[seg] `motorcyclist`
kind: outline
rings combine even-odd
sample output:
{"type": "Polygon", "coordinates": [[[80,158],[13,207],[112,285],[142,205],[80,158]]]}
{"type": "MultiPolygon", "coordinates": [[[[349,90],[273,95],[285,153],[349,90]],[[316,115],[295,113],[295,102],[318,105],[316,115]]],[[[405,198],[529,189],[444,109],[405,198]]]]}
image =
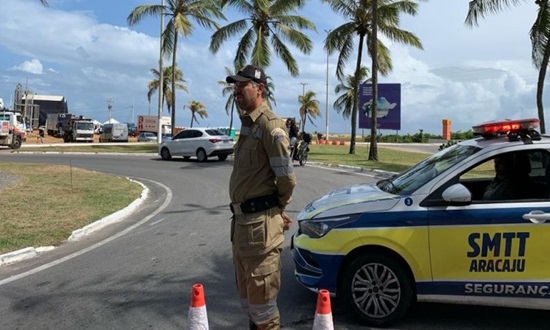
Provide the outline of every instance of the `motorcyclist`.
{"type": "Polygon", "coordinates": [[[290,141],[289,145],[291,150],[291,156],[294,157],[296,153],[295,152],[295,148],[297,143],[298,137],[298,129],[294,118],[288,118],[286,121],[286,125],[288,132],[290,141]]]}

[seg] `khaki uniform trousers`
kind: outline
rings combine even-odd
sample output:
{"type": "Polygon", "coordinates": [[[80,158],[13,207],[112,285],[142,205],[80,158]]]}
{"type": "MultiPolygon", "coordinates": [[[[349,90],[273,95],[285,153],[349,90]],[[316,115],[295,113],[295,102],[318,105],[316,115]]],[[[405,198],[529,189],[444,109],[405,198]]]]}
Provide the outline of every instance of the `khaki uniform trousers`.
{"type": "Polygon", "coordinates": [[[232,247],[237,289],[242,307],[251,322],[255,324],[257,329],[264,330],[280,330],[280,317],[277,305],[277,297],[281,284],[281,255],[284,238],[284,225],[280,208],[273,208],[265,211],[251,214],[235,214],[232,223],[232,247]]]}

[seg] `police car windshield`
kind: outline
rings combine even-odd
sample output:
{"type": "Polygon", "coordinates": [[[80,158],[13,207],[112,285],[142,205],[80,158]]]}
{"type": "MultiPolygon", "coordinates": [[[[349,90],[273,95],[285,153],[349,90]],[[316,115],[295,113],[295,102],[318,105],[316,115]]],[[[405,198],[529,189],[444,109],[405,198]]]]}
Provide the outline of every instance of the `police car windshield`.
{"type": "Polygon", "coordinates": [[[461,145],[457,144],[444,149],[420,162],[407,170],[389,179],[378,182],[378,187],[386,192],[399,195],[408,195],[412,193],[432,179],[482,149],[475,146],[461,145]]]}

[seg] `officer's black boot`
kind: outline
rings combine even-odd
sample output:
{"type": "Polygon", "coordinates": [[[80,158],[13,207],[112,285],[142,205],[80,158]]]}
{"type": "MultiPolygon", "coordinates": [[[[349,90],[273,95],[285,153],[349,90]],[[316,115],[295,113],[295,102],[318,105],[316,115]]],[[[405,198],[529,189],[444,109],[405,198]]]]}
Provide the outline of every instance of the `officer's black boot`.
{"type": "Polygon", "coordinates": [[[252,330],[256,330],[258,329],[256,325],[256,324],[253,323],[252,320],[249,320],[249,329],[252,330]]]}

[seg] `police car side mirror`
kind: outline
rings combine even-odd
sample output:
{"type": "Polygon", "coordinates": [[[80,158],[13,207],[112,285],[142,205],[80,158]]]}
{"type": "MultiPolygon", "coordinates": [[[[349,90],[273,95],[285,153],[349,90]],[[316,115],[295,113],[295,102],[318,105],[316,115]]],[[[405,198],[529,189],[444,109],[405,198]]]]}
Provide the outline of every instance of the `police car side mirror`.
{"type": "Polygon", "coordinates": [[[449,187],[443,191],[442,196],[443,200],[447,201],[453,205],[466,205],[470,204],[472,200],[472,196],[470,191],[463,185],[458,183],[449,187]]]}

